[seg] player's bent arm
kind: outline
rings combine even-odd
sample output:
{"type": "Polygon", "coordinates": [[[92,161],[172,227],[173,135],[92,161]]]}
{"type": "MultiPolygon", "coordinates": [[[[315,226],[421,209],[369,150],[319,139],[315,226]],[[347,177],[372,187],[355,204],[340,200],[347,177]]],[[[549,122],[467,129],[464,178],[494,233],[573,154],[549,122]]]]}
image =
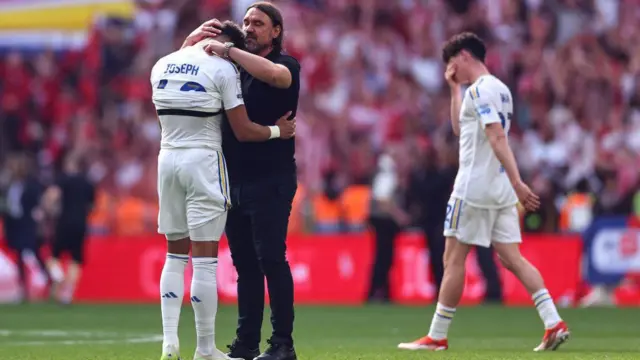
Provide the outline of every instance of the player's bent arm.
{"type": "Polygon", "coordinates": [[[277,64],[263,57],[235,48],[231,48],[229,51],[228,56],[246,71],[254,77],[272,86],[279,88],[286,89],[290,87],[292,83],[292,75],[290,71],[285,65],[277,64]]]}
{"type": "Polygon", "coordinates": [[[251,122],[248,116],[244,105],[239,105],[231,109],[226,109],[226,114],[231,127],[237,139],[242,142],[261,142],[280,137],[279,130],[276,130],[277,126],[267,127],[269,126],[264,126],[251,122]]]}
{"type": "Polygon", "coordinates": [[[462,104],[463,98],[463,93],[459,87],[455,88],[451,88],[451,102],[450,113],[451,119],[450,119],[454,135],[459,136],[460,134],[460,112],[462,104]]]}
{"type": "Polygon", "coordinates": [[[504,168],[507,175],[512,185],[517,185],[522,181],[514,155],[508,143],[508,140],[505,132],[500,122],[494,122],[485,125],[485,134],[496,156],[504,168]]]}

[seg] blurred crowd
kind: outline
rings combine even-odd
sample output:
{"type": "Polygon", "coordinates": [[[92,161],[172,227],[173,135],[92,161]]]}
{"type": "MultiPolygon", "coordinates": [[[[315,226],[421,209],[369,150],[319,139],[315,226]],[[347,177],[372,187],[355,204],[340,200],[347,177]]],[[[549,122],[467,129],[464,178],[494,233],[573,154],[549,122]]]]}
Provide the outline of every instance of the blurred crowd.
{"type": "MultiPolygon", "coordinates": [[[[545,205],[537,229],[556,230],[564,202],[573,193],[590,194],[594,214],[640,214],[640,35],[640,0],[291,0],[278,2],[285,17],[285,49],[301,61],[303,79],[298,116],[297,154],[303,206],[319,196],[336,199],[349,185],[369,185],[378,168],[378,156],[392,147],[398,155],[397,171],[402,184],[408,184],[411,173],[419,169],[427,155],[447,169],[457,150],[457,140],[450,131],[448,89],[444,82],[440,46],[452,34],[465,30],[476,32],[488,43],[488,68],[512,89],[516,112],[509,137],[525,178],[542,197],[545,205]]],[[[186,35],[209,18],[240,20],[251,0],[140,0],[135,19],[97,18],[85,49],[60,52],[4,52],[0,61],[0,149],[3,159],[16,150],[31,153],[43,183],[51,180],[64,155],[81,156],[91,179],[99,186],[102,198],[111,199],[117,208],[120,201],[134,202],[147,209],[148,231],[155,231],[156,191],[156,157],[159,147],[159,126],[150,98],[149,73],[156,59],[179,47],[186,35]]]]}

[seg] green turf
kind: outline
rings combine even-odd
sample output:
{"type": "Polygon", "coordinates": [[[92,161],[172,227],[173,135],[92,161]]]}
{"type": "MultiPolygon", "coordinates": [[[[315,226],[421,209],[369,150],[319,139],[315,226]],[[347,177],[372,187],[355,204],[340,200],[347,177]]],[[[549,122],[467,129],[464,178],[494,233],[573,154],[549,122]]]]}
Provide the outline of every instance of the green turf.
{"type": "MultiPolygon", "coordinates": [[[[541,354],[531,351],[542,335],[540,322],[534,310],[529,308],[480,307],[459,309],[450,333],[451,351],[435,353],[396,351],[396,343],[422,336],[428,327],[433,308],[378,306],[371,307],[298,307],[295,337],[299,358],[312,360],[401,359],[529,359],[538,358],[569,359],[640,359],[640,309],[592,309],[584,310],[564,309],[560,312],[570,324],[573,338],[557,352],[541,354]]],[[[64,308],[53,305],[0,306],[0,359],[15,360],[136,360],[159,360],[160,344],[157,340],[161,328],[158,306],[95,306],[83,305],[64,308]]],[[[235,307],[222,307],[219,311],[217,336],[219,348],[223,349],[233,336],[235,328],[235,307]]],[[[189,306],[184,306],[181,334],[182,355],[190,360],[194,350],[193,314],[189,306]]],[[[269,329],[268,321],[264,328],[265,339],[269,329]]]]}

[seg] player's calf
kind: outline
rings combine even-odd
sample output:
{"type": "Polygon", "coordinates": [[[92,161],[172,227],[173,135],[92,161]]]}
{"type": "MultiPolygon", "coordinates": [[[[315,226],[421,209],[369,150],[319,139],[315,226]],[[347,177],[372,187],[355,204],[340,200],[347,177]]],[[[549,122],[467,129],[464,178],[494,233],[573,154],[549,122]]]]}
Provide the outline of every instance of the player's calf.
{"type": "Polygon", "coordinates": [[[447,338],[449,328],[456,311],[456,307],[460,300],[464,288],[465,268],[466,258],[470,250],[470,246],[459,241],[454,237],[448,237],[447,240],[444,258],[445,268],[437,306],[434,314],[432,320],[428,335],[412,342],[399,344],[397,348],[411,350],[429,350],[433,351],[448,350],[448,345],[447,338]]]}
{"type": "Polygon", "coordinates": [[[196,353],[204,358],[213,356],[216,352],[215,341],[215,322],[218,305],[216,272],[218,263],[217,254],[217,241],[194,241],[192,244],[192,253],[193,275],[191,286],[191,302],[194,310],[197,340],[196,347],[196,353]]]}
{"type": "Polygon", "coordinates": [[[543,279],[537,268],[522,256],[519,249],[519,244],[513,243],[494,243],[494,247],[499,256],[501,261],[505,267],[515,275],[525,287],[531,295],[534,304],[544,324],[546,330],[550,330],[556,328],[559,324],[563,323],[552,298],[549,292],[545,287],[543,279]]]}

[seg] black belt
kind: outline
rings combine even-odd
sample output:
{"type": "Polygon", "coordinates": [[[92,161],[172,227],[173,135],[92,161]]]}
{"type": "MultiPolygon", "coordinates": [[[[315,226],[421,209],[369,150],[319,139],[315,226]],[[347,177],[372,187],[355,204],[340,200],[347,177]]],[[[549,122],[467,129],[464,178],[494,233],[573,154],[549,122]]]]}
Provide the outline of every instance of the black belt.
{"type": "Polygon", "coordinates": [[[191,110],[175,109],[158,109],[157,112],[158,116],[167,115],[185,116],[192,117],[197,117],[201,118],[210,117],[214,116],[219,115],[223,112],[222,110],[215,112],[207,112],[191,110]]]}

